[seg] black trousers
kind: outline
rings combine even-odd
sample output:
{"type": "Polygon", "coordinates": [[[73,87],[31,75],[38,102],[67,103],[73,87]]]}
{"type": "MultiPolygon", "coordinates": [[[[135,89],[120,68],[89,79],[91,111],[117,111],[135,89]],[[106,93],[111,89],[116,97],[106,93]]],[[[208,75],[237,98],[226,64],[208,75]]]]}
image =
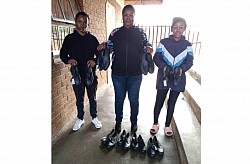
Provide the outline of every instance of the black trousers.
{"type": "Polygon", "coordinates": [[[73,85],[73,89],[75,94],[76,99],[77,113],[77,117],[82,120],[83,120],[84,114],[85,113],[84,108],[84,104],[85,88],[86,88],[89,101],[90,109],[90,114],[92,118],[92,119],[97,117],[97,112],[96,107],[97,109],[96,94],[97,84],[97,80],[95,79],[92,85],[88,86],[83,82],[79,85],[73,85]]]}
{"type": "MultiPolygon", "coordinates": [[[[169,127],[170,124],[173,116],[175,105],[178,97],[180,93],[181,92],[175,92],[177,91],[170,90],[170,92],[167,104],[167,112],[165,126],[169,127]]],[[[158,119],[162,108],[168,92],[169,90],[170,89],[165,89],[163,90],[157,90],[156,101],[155,100],[154,113],[154,124],[156,124],[158,123],[158,119]]]]}

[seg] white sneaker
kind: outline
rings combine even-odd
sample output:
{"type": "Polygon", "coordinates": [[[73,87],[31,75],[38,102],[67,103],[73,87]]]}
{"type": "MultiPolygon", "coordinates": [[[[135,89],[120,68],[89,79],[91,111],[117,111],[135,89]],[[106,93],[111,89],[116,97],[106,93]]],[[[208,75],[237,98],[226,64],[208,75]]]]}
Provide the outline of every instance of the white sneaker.
{"type": "Polygon", "coordinates": [[[101,122],[96,118],[94,118],[93,120],[92,118],[92,122],[95,126],[95,128],[100,129],[102,126],[101,122]]]}
{"type": "Polygon", "coordinates": [[[85,121],[78,118],[77,119],[73,127],[73,131],[76,131],[80,129],[81,125],[83,125],[85,121]]]}

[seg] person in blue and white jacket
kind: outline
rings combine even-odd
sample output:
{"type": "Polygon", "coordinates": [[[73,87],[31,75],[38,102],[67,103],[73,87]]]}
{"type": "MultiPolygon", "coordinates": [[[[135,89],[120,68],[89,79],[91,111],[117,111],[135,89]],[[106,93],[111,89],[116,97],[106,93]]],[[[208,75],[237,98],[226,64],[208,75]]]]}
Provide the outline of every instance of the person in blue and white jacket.
{"type": "Polygon", "coordinates": [[[151,133],[155,134],[158,132],[159,128],[158,118],[168,92],[170,90],[168,101],[167,114],[165,124],[164,132],[166,136],[172,136],[173,132],[171,126],[170,127],[171,120],[173,116],[175,105],[180,92],[184,92],[186,83],[186,79],[185,72],[191,68],[193,64],[193,52],[192,47],[190,42],[186,40],[183,34],[187,27],[185,19],[179,17],[175,17],[172,22],[171,29],[172,34],[167,38],[162,39],[159,44],[154,55],[153,59],[155,64],[158,68],[157,80],[156,85],[157,92],[155,104],[154,109],[154,122],[152,127],[150,130],[151,133]]]}

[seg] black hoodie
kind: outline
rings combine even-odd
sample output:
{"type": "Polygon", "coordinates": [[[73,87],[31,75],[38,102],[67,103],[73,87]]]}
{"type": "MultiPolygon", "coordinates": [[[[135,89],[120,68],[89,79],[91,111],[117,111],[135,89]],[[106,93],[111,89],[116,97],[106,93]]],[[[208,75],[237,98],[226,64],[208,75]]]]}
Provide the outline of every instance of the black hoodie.
{"type": "Polygon", "coordinates": [[[132,28],[127,28],[123,26],[122,27],[114,29],[111,33],[109,37],[109,41],[107,42],[112,42],[113,44],[113,60],[111,68],[112,70],[112,74],[118,75],[121,76],[135,76],[142,75],[142,72],[140,68],[140,54],[142,53],[143,49],[143,39],[144,41],[146,39],[146,44],[144,44],[145,45],[150,45],[145,36],[146,36],[142,29],[134,26],[130,27],[132,28]]]}
{"type": "MultiPolygon", "coordinates": [[[[79,71],[82,78],[85,78],[86,74],[87,62],[89,60],[94,60],[96,63],[96,60],[93,55],[97,53],[97,47],[99,44],[97,38],[88,32],[84,36],[80,35],[76,30],[71,34],[67,35],[64,40],[62,47],[60,51],[60,57],[62,61],[66,64],[68,64],[68,61],[71,59],[75,59],[78,63],[78,65],[77,66],[79,71]]],[[[93,72],[95,75],[95,67],[93,67],[93,72]]]]}

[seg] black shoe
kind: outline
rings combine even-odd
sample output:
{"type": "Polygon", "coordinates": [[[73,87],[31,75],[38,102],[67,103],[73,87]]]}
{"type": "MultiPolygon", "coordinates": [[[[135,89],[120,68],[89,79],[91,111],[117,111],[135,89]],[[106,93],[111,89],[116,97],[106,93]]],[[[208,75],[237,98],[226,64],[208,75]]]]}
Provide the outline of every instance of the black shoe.
{"type": "Polygon", "coordinates": [[[165,74],[163,78],[164,79],[166,80],[166,85],[170,77],[171,67],[167,65],[167,67],[165,71],[165,74]]]}
{"type": "Polygon", "coordinates": [[[127,151],[128,150],[130,149],[130,144],[131,146],[129,139],[129,131],[126,135],[125,140],[123,143],[123,149],[127,151]]]}
{"type": "Polygon", "coordinates": [[[156,147],[157,149],[157,153],[160,155],[163,155],[164,153],[164,149],[163,148],[157,139],[155,135],[153,139],[153,143],[156,147]]]}
{"type": "Polygon", "coordinates": [[[151,136],[149,140],[148,139],[147,150],[147,155],[152,158],[155,157],[157,149],[153,142],[153,140],[151,136]]]}
{"type": "Polygon", "coordinates": [[[180,68],[181,67],[176,67],[174,70],[174,85],[178,85],[179,82],[182,74],[182,72],[180,68]]]}
{"type": "Polygon", "coordinates": [[[110,136],[112,136],[115,132],[115,131],[113,128],[112,131],[106,136],[101,138],[101,143],[100,148],[107,147],[107,144],[108,146],[110,136]]]}
{"type": "Polygon", "coordinates": [[[149,53],[146,53],[146,59],[148,63],[148,72],[152,74],[154,71],[154,63],[152,57],[153,56],[149,53]]]}
{"type": "Polygon", "coordinates": [[[126,139],[126,132],[124,129],[123,131],[118,139],[117,144],[117,146],[122,146],[124,143],[126,139]]]}
{"type": "Polygon", "coordinates": [[[86,70],[86,85],[90,86],[91,85],[93,84],[94,79],[93,72],[91,67],[87,67],[86,70]]]}
{"type": "Polygon", "coordinates": [[[98,57],[98,63],[97,61],[98,65],[98,69],[101,71],[102,70],[107,70],[110,64],[110,50],[108,50],[107,48],[99,52],[98,57]]]}
{"type": "Polygon", "coordinates": [[[148,73],[148,61],[146,59],[146,53],[141,53],[141,65],[140,63],[141,70],[144,75],[147,75],[148,73]]]}
{"type": "Polygon", "coordinates": [[[144,152],[145,154],[147,149],[143,139],[141,135],[139,135],[138,138],[138,150],[139,152],[144,154],[144,152]]]}
{"type": "Polygon", "coordinates": [[[131,141],[131,147],[133,150],[137,150],[138,148],[138,142],[136,133],[133,133],[133,135],[131,141]]]}
{"type": "Polygon", "coordinates": [[[119,134],[121,131],[121,123],[117,122],[116,121],[115,127],[115,131],[119,134]]]}
{"type": "Polygon", "coordinates": [[[117,142],[117,138],[118,134],[115,132],[113,134],[107,137],[107,146],[105,146],[109,149],[113,148],[116,144],[117,142]]]}
{"type": "Polygon", "coordinates": [[[131,134],[135,133],[137,130],[137,126],[138,128],[137,123],[132,123],[131,126],[131,134]]]}
{"type": "Polygon", "coordinates": [[[73,83],[71,84],[79,85],[81,83],[81,79],[78,68],[76,67],[78,66],[72,66],[71,65],[70,70],[72,77],[71,81],[73,83]]]}

